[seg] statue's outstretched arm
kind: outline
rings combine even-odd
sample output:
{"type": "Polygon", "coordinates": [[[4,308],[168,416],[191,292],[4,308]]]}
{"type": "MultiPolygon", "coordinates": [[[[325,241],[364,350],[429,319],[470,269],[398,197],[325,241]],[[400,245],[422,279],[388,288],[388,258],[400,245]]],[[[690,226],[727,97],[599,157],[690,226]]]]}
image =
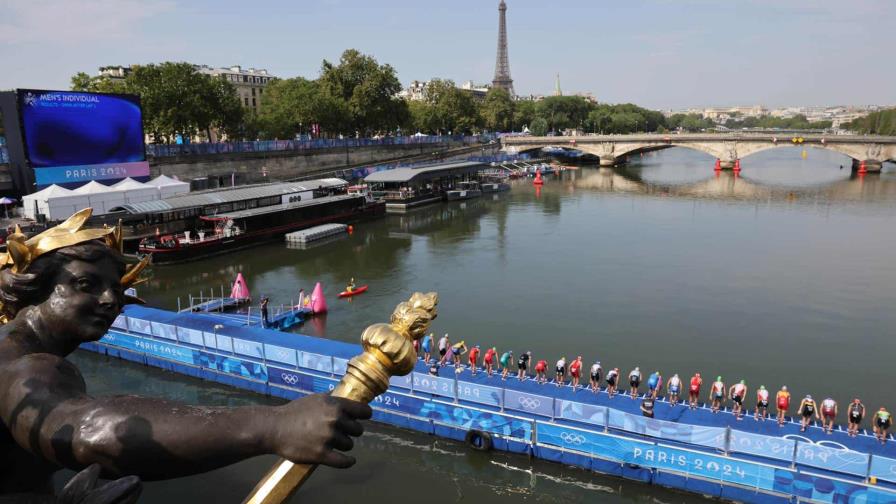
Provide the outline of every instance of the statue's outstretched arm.
{"type": "Polygon", "coordinates": [[[21,446],[37,455],[76,471],[93,463],[101,464],[106,477],[134,475],[147,480],[176,477],[203,472],[261,454],[276,454],[295,462],[347,467],[355,463],[353,458],[335,450],[350,450],[354,444],[350,436],[359,436],[364,429],[357,420],[371,418],[371,409],[365,404],[333,397],[316,395],[293,401],[282,406],[256,406],[233,408],[194,407],[170,401],[130,396],[92,398],[86,394],[83,380],[75,367],[64,359],[46,354],[32,354],[16,360],[0,369],[0,417],[21,446]]]}

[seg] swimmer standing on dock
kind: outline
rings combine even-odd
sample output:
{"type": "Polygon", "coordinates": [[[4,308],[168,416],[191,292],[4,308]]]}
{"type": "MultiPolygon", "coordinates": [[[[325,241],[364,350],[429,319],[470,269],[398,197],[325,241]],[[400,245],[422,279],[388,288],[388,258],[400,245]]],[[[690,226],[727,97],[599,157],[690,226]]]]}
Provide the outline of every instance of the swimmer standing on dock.
{"type": "Polygon", "coordinates": [[[820,420],[815,403],[811,395],[807,395],[801,402],[798,410],[801,417],[801,427],[800,431],[805,432],[814,414],[819,421],[820,420]]]}
{"type": "Polygon", "coordinates": [[[882,445],[886,442],[888,434],[888,430],[891,424],[891,414],[882,406],[877,413],[876,411],[873,421],[873,429],[882,445]]]}
{"type": "Polygon", "coordinates": [[[690,380],[689,395],[689,403],[691,409],[696,409],[698,402],[699,395],[701,387],[703,382],[700,373],[696,373],[690,380]]]}
{"type": "Polygon", "coordinates": [[[565,356],[557,361],[555,370],[556,372],[555,376],[555,380],[558,386],[565,384],[566,362],[565,356]]]}
{"type": "Polygon", "coordinates": [[[527,376],[527,371],[528,367],[531,357],[531,351],[527,351],[520,356],[518,362],[518,372],[517,376],[519,380],[524,380],[527,376]]]}
{"type": "Polygon", "coordinates": [[[639,392],[638,390],[641,380],[641,372],[639,367],[635,367],[629,374],[629,380],[631,389],[630,393],[632,398],[636,398],[639,392]]]}
{"type": "Polygon", "coordinates": [[[676,372],[668,381],[667,386],[667,391],[669,395],[669,401],[672,406],[674,406],[678,404],[681,388],[681,380],[676,372]]]}
{"type": "Polygon", "coordinates": [[[590,372],[590,382],[592,391],[597,392],[600,390],[600,386],[602,371],[602,369],[600,361],[596,361],[592,366],[590,372]]]}
{"type": "Polygon", "coordinates": [[[754,419],[758,421],[761,418],[764,422],[768,417],[768,409],[769,401],[768,390],[762,384],[757,391],[757,402],[754,413],[754,419]]]}
{"type": "Polygon", "coordinates": [[[488,377],[492,377],[494,361],[496,357],[497,352],[495,346],[487,350],[484,356],[483,361],[486,372],[488,377]]]}
{"type": "Polygon", "coordinates": [[[607,393],[610,399],[615,395],[617,387],[617,382],[619,378],[619,367],[610,370],[607,374],[606,381],[607,379],[607,393]]]}
{"type": "Polygon", "coordinates": [[[477,369],[478,359],[480,351],[480,345],[476,345],[469,351],[469,363],[472,375],[476,375],[477,369]]]}
{"type": "Polygon", "coordinates": [[[783,426],[785,422],[785,417],[789,408],[791,396],[785,384],[776,394],[776,404],[778,425],[783,426]]]}
{"type": "Polygon", "coordinates": [[[747,387],[745,384],[745,380],[741,380],[740,382],[732,386],[729,391],[729,396],[734,403],[732,411],[738,421],[742,419],[743,403],[747,393],[747,387]]]}
{"type": "Polygon", "coordinates": [[[547,379],[546,376],[547,360],[542,359],[537,362],[535,367],[536,377],[536,381],[542,384],[546,383],[547,379]]]}
{"type": "Polygon", "coordinates": [[[717,413],[723,405],[725,394],[725,386],[721,376],[718,376],[716,381],[712,384],[710,392],[710,399],[712,412],[717,413]]]}
{"type": "Polygon", "coordinates": [[[509,371],[510,362],[513,360],[513,354],[512,350],[508,351],[501,355],[499,362],[502,369],[502,380],[506,380],[507,375],[509,371]]]}
{"type": "Polygon", "coordinates": [[[858,398],[855,398],[848,408],[848,434],[853,437],[857,436],[860,425],[865,414],[865,407],[858,398]]]}
{"type": "Polygon", "coordinates": [[[838,406],[835,400],[829,397],[822,401],[821,410],[823,420],[822,421],[822,426],[828,435],[832,434],[835,419],[838,413],[838,406]]]}
{"type": "Polygon", "coordinates": [[[571,385],[575,391],[578,388],[580,379],[582,364],[582,356],[578,356],[570,365],[570,373],[572,380],[571,385]]]}
{"type": "Polygon", "coordinates": [[[431,356],[431,349],[433,342],[434,337],[433,333],[431,333],[423,338],[422,339],[421,346],[423,353],[423,358],[424,362],[429,363],[431,356]]]}

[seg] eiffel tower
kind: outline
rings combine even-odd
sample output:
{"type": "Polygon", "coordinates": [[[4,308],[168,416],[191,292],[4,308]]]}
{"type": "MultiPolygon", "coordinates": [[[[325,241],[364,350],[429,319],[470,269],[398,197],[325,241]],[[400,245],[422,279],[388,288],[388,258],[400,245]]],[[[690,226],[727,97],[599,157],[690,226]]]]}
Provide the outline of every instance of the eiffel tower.
{"type": "Polygon", "coordinates": [[[504,0],[501,0],[499,7],[499,28],[497,52],[495,74],[492,83],[492,87],[504,89],[512,96],[514,96],[513,83],[510,72],[507,43],[506,20],[506,13],[507,7],[504,0]]]}

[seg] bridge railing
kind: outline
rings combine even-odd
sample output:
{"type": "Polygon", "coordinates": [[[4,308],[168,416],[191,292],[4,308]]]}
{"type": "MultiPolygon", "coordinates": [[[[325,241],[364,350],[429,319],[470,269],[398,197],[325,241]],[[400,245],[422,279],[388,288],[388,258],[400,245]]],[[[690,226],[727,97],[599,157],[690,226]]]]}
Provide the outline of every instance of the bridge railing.
{"type": "Polygon", "coordinates": [[[295,151],[332,148],[347,148],[371,146],[410,145],[458,143],[469,145],[491,141],[494,137],[490,135],[474,135],[470,136],[458,135],[426,135],[422,136],[399,136],[376,138],[350,138],[286,140],[247,141],[235,142],[200,143],[182,144],[150,144],[146,146],[147,157],[165,157],[235,153],[295,151]]]}

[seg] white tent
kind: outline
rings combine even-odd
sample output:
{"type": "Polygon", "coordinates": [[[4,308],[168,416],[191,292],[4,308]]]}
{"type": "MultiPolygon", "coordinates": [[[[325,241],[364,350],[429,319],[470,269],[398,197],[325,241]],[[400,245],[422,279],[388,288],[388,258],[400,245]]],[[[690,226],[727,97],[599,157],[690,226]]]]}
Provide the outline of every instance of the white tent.
{"type": "Polygon", "coordinates": [[[114,190],[124,191],[124,196],[126,203],[139,203],[148,201],[152,201],[160,199],[160,189],[155,186],[142,183],[129,177],[111,186],[114,190]]]}
{"type": "Polygon", "coordinates": [[[23,197],[24,217],[36,220],[41,213],[49,220],[59,220],[69,218],[73,213],[89,206],[89,197],[76,194],[72,191],[57,185],[52,185],[40,191],[23,197]]]}
{"type": "Polygon", "coordinates": [[[110,209],[125,204],[125,191],[112,188],[104,185],[94,180],[72,191],[73,194],[82,195],[87,197],[89,201],[89,206],[93,208],[93,215],[102,215],[108,213],[110,209]]]}
{"type": "Polygon", "coordinates": [[[160,196],[162,199],[177,195],[178,194],[188,193],[190,190],[190,183],[180,181],[164,175],[159,175],[159,176],[147,182],[146,185],[150,185],[159,188],[160,192],[160,196]]]}

